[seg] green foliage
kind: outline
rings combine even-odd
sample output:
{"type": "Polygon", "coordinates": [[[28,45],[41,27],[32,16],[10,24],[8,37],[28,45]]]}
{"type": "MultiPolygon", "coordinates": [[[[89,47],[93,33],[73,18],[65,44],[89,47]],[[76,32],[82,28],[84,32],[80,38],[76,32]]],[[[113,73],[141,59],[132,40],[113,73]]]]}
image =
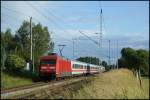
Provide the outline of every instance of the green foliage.
{"type": "Polygon", "coordinates": [[[124,60],[124,64],[126,64],[126,67],[130,69],[139,70],[140,69],[144,71],[144,73],[148,75],[149,73],[149,52],[145,50],[141,49],[137,50],[135,50],[131,48],[124,48],[121,50],[122,58],[120,59],[124,60]]]}
{"type": "Polygon", "coordinates": [[[105,68],[105,70],[108,70],[106,71],[110,70],[110,68],[111,66],[107,64],[107,62],[106,61],[102,61],[102,66],[106,67],[105,68]]]}
{"type": "Polygon", "coordinates": [[[137,66],[138,67],[137,65],[138,61],[138,59],[137,54],[135,50],[131,48],[123,48],[121,51],[122,56],[127,62],[129,66],[127,67],[130,69],[134,68],[135,70],[137,66]]]}
{"type": "Polygon", "coordinates": [[[105,66],[107,66],[107,62],[106,61],[102,61],[102,65],[105,66]]]}
{"type": "Polygon", "coordinates": [[[121,68],[128,68],[128,65],[125,59],[124,58],[120,58],[119,60],[118,58],[118,67],[121,68]]]}
{"type": "Polygon", "coordinates": [[[100,62],[99,58],[93,57],[81,57],[76,59],[77,60],[83,62],[89,63],[97,65],[99,65],[99,61],[100,62]]]}
{"type": "MultiPolygon", "coordinates": [[[[30,59],[30,50],[31,46],[30,41],[30,23],[27,21],[23,21],[23,22],[19,29],[17,30],[15,35],[13,36],[10,29],[7,29],[6,32],[1,32],[2,37],[1,38],[1,45],[2,43],[1,49],[2,53],[1,58],[2,66],[4,65],[5,61],[5,60],[9,54],[13,54],[17,55],[22,58],[26,61],[29,61],[30,59]]],[[[53,52],[54,44],[52,41],[50,34],[47,27],[43,27],[40,23],[36,24],[32,23],[32,35],[33,39],[32,43],[33,51],[33,56],[35,67],[38,67],[39,61],[39,57],[43,55],[47,55],[49,53],[53,52]]],[[[12,62],[14,61],[9,61],[12,62]]],[[[7,61],[8,63],[8,60],[7,61]]],[[[7,66],[7,63],[6,64],[7,66]]]]}
{"type": "Polygon", "coordinates": [[[33,27],[33,47],[34,45],[33,49],[34,47],[33,54],[34,52],[34,57],[36,65],[38,65],[39,61],[39,57],[45,54],[45,53],[48,54],[48,52],[53,52],[54,44],[52,41],[51,36],[50,38],[50,34],[47,27],[41,27],[43,26],[39,23],[33,27]]]}
{"type": "Polygon", "coordinates": [[[20,56],[24,58],[25,60],[29,60],[30,58],[30,23],[26,21],[23,21],[22,25],[20,27],[17,31],[15,35],[15,40],[17,44],[16,50],[17,52],[16,53],[20,56]]]}
{"type": "Polygon", "coordinates": [[[11,31],[12,30],[8,29],[4,32],[1,32],[1,67],[2,71],[4,68],[4,64],[7,57],[13,50],[12,46],[12,42],[13,36],[11,35],[11,31]]]}
{"type": "Polygon", "coordinates": [[[10,70],[23,69],[25,66],[25,60],[16,55],[12,54],[11,54],[7,57],[5,65],[8,70],[10,70]]]}
{"type": "MultiPolygon", "coordinates": [[[[32,35],[33,39],[32,43],[33,47],[33,56],[35,67],[38,67],[39,61],[39,57],[45,54],[48,54],[48,52],[53,52],[54,44],[52,41],[50,34],[47,27],[43,27],[39,22],[36,26],[33,22],[32,24],[32,35]]],[[[18,45],[16,49],[18,55],[22,56],[25,60],[29,61],[30,59],[30,35],[29,28],[30,26],[29,22],[25,21],[24,21],[20,28],[18,30],[16,35],[15,36],[15,40],[17,41],[18,45]]]]}
{"type": "Polygon", "coordinates": [[[4,69],[4,65],[6,57],[6,54],[5,49],[3,45],[1,45],[1,69],[3,70],[4,69]]]}
{"type": "Polygon", "coordinates": [[[5,33],[1,32],[1,69],[4,69],[4,64],[6,56],[6,54],[4,46],[4,34],[5,33]]]}
{"type": "Polygon", "coordinates": [[[141,68],[145,73],[147,76],[149,73],[149,52],[145,50],[141,49],[140,49],[136,51],[139,58],[139,65],[141,68]]]}

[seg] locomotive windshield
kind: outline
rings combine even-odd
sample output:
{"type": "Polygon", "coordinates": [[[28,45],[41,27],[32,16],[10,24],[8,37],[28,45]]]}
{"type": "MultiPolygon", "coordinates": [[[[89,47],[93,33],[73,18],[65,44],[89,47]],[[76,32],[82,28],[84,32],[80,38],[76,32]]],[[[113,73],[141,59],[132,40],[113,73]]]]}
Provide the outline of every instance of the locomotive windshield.
{"type": "Polygon", "coordinates": [[[54,64],[56,64],[56,60],[45,60],[41,61],[42,66],[44,64],[56,65],[54,64]]]}

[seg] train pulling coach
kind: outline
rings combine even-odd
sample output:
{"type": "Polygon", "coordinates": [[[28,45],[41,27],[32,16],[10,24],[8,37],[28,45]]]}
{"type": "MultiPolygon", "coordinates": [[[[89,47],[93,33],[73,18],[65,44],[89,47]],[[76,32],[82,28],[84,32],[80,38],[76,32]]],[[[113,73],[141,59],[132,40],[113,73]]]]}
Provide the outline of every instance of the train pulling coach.
{"type": "Polygon", "coordinates": [[[66,77],[79,75],[88,74],[92,74],[102,72],[106,69],[102,66],[99,66],[95,65],[82,62],[77,61],[73,61],[67,60],[62,58],[56,54],[54,54],[50,55],[41,57],[40,62],[39,73],[41,77],[46,76],[51,78],[54,77],[57,79],[66,77]]]}

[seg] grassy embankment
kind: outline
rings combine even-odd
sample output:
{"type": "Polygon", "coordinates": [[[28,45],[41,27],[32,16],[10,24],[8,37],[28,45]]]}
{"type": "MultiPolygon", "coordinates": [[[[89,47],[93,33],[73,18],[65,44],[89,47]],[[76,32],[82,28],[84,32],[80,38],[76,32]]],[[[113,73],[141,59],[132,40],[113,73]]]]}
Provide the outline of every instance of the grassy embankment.
{"type": "Polygon", "coordinates": [[[91,83],[84,86],[79,90],[77,92],[71,93],[71,95],[66,94],[68,95],[64,98],[82,99],[117,99],[136,99],[149,99],[149,79],[147,78],[142,78],[142,88],[141,88],[139,83],[136,79],[132,72],[126,69],[120,69],[118,70],[113,70],[109,72],[104,73],[95,77],[93,81],[91,83]]]}
{"type": "Polygon", "coordinates": [[[29,84],[33,83],[32,80],[32,79],[20,77],[18,74],[18,76],[14,75],[16,76],[3,72],[1,72],[1,88],[6,88],[13,87],[21,85],[29,84]]]}
{"type": "MultiPolygon", "coordinates": [[[[112,99],[132,99],[149,99],[149,79],[147,78],[142,78],[142,88],[141,88],[139,83],[136,79],[132,72],[126,69],[121,69],[117,70],[113,70],[109,72],[104,73],[92,78],[94,78],[92,82],[87,84],[84,83],[82,88],[76,91],[72,91],[69,89],[66,90],[68,91],[63,91],[63,93],[66,94],[62,97],[65,99],[69,98],[78,99],[105,99],[103,98],[107,99],[111,98],[112,99]]],[[[32,80],[28,78],[24,78],[17,76],[12,76],[3,72],[1,72],[1,88],[11,87],[21,85],[27,84],[31,84],[32,82],[32,80]]]]}

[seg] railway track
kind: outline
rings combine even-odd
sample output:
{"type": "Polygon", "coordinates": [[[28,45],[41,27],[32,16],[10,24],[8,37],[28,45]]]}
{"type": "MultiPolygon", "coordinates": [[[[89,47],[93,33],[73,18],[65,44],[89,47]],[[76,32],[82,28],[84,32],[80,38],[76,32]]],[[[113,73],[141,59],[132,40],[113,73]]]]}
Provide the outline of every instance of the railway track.
{"type": "Polygon", "coordinates": [[[57,88],[65,86],[71,84],[79,82],[84,80],[86,78],[84,77],[79,77],[81,78],[69,79],[57,81],[47,82],[48,83],[44,82],[38,82],[33,84],[21,86],[12,88],[5,89],[1,89],[1,99],[20,99],[33,98],[40,97],[40,95],[38,95],[39,91],[42,91],[46,89],[52,90],[56,90],[57,88]]]}
{"type": "Polygon", "coordinates": [[[22,85],[14,87],[8,88],[2,88],[1,90],[1,94],[8,93],[10,92],[19,90],[33,87],[42,85],[43,84],[45,83],[43,82],[39,82],[35,83],[26,85],[22,85]]]}

